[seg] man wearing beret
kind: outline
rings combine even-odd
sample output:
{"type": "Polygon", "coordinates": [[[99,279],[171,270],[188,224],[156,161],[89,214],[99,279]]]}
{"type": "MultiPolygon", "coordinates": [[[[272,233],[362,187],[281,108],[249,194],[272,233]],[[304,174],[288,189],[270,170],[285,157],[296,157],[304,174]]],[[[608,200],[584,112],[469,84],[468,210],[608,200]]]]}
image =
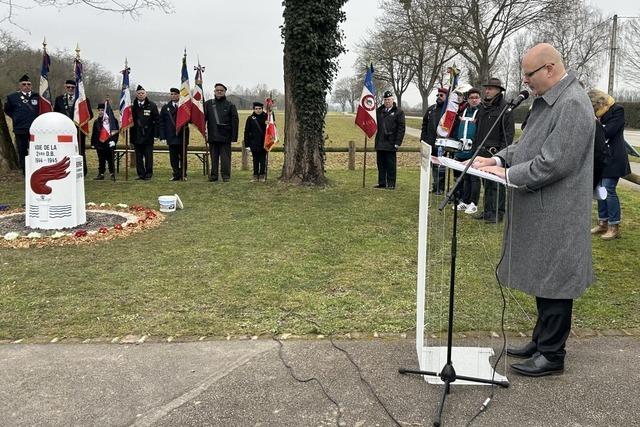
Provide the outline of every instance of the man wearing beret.
{"type": "MultiPolygon", "coordinates": [[[[437,130],[439,122],[443,114],[445,108],[444,104],[449,90],[444,87],[439,87],[437,91],[436,103],[428,107],[422,120],[421,135],[421,140],[430,145],[434,156],[438,156],[438,147],[435,145],[437,137],[437,130]]],[[[437,195],[443,194],[445,187],[445,168],[438,165],[432,165],[432,192],[437,195]]]]}
{"type": "Polygon", "coordinates": [[[137,180],[151,180],[153,173],[153,149],[154,139],[159,137],[159,113],[156,104],[150,101],[147,97],[145,89],[139,84],[136,90],[136,99],[132,104],[132,111],[133,125],[130,132],[130,138],[135,150],[135,155],[137,175],[137,180]]]}
{"type": "Polygon", "coordinates": [[[253,114],[248,117],[245,124],[244,137],[244,145],[251,150],[253,161],[253,178],[252,182],[264,182],[266,178],[266,160],[267,152],[264,148],[264,144],[266,129],[267,114],[263,110],[263,104],[259,102],[253,102],[253,114]]]}
{"type": "Polygon", "coordinates": [[[397,151],[403,140],[405,132],[405,116],[403,111],[399,109],[394,101],[393,93],[386,90],[383,94],[383,105],[377,109],[377,125],[378,127],[375,140],[375,147],[377,155],[378,183],[374,188],[386,188],[392,190],[396,188],[397,151]]]}
{"type": "MultiPolygon", "coordinates": [[[[486,136],[487,138],[485,145],[479,153],[481,157],[489,158],[499,151],[512,144],[515,132],[514,119],[512,113],[506,111],[489,135],[489,130],[497,120],[507,102],[504,98],[505,89],[502,85],[501,80],[497,78],[490,78],[484,85],[484,98],[477,115],[477,128],[473,146],[474,151],[486,136]]],[[[489,223],[502,222],[505,210],[505,187],[489,180],[484,180],[484,207],[483,212],[478,212],[473,218],[482,219],[489,223]]]]}
{"type": "Polygon", "coordinates": [[[236,143],[238,138],[239,119],[236,106],[226,98],[227,87],[221,83],[214,84],[214,99],[207,100],[204,105],[205,113],[205,118],[207,125],[207,139],[210,147],[211,161],[211,172],[210,181],[217,182],[221,173],[223,182],[227,182],[230,180],[231,166],[231,144],[236,143]]]}
{"type": "Polygon", "coordinates": [[[14,135],[19,157],[20,166],[24,176],[25,170],[25,158],[28,154],[29,144],[29,129],[32,123],[39,114],[39,93],[32,91],[32,83],[26,74],[19,79],[19,90],[9,95],[6,100],[4,108],[6,114],[12,119],[14,135]]]}
{"type": "MultiPolygon", "coordinates": [[[[76,98],[75,94],[76,86],[76,81],[70,79],[65,81],[65,93],[56,97],[54,101],[54,112],[56,112],[64,114],[72,120],[74,119],[74,110],[76,98]]],[[[86,157],[86,136],[83,132],[79,132],[79,151],[83,158],[83,164],[84,176],[86,176],[88,171],[86,157]]],[[[87,103],[89,114],[89,119],[93,119],[93,113],[89,99],[87,98],[87,103]]]]}
{"type": "Polygon", "coordinates": [[[184,148],[183,141],[188,145],[189,139],[189,128],[188,124],[184,125],[176,134],[176,123],[180,91],[176,88],[170,88],[170,100],[162,108],[160,114],[160,126],[159,130],[160,140],[168,143],[170,162],[173,174],[171,181],[178,181],[182,180],[182,169],[184,166],[184,175],[186,180],[187,163],[183,157],[184,148]]]}

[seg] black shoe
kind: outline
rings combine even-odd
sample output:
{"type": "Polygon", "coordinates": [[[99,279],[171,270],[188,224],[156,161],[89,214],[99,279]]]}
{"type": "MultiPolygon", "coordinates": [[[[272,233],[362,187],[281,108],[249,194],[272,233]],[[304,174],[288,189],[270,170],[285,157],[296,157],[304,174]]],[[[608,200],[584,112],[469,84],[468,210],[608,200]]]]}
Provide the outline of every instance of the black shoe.
{"type": "Polygon", "coordinates": [[[144,179],[146,180],[150,180],[152,179],[152,175],[145,175],[144,179]]]}
{"type": "Polygon", "coordinates": [[[218,178],[216,178],[210,177],[209,180],[209,182],[217,182],[218,180],[218,178]]]}
{"type": "Polygon", "coordinates": [[[104,180],[104,178],[105,178],[103,174],[100,174],[93,179],[95,180],[104,180]]]}
{"type": "Polygon", "coordinates": [[[116,181],[116,177],[114,173],[111,173],[110,176],[111,181],[115,181],[114,182],[116,181]]]}
{"type": "Polygon", "coordinates": [[[373,188],[378,189],[382,189],[387,188],[386,185],[376,184],[378,185],[373,186],[373,188]]]}
{"type": "Polygon", "coordinates": [[[141,176],[139,176],[134,179],[136,180],[145,180],[145,177],[141,176]]]}
{"type": "Polygon", "coordinates": [[[178,177],[173,177],[169,180],[172,181],[178,181],[181,179],[178,177]]]}
{"type": "Polygon", "coordinates": [[[231,180],[228,178],[223,178],[223,182],[228,182],[231,180]]]}
{"type": "Polygon", "coordinates": [[[485,216],[484,219],[486,223],[498,223],[502,221],[502,216],[498,215],[497,217],[494,215],[487,215],[489,216],[485,216]]]}
{"type": "Polygon", "coordinates": [[[538,353],[520,363],[511,364],[511,368],[518,373],[525,376],[537,377],[549,375],[554,375],[561,374],[564,369],[564,362],[555,362],[549,361],[542,353],[538,353]]]}
{"type": "Polygon", "coordinates": [[[530,342],[523,346],[522,347],[508,346],[506,351],[507,355],[514,357],[523,358],[528,358],[534,355],[537,351],[537,347],[534,342],[530,341],[530,342]]]}
{"type": "Polygon", "coordinates": [[[484,213],[485,212],[479,211],[471,216],[473,217],[471,218],[481,220],[485,219],[485,217],[484,213]]]}
{"type": "Polygon", "coordinates": [[[387,189],[390,190],[394,190],[397,188],[394,186],[388,186],[387,189]]]}

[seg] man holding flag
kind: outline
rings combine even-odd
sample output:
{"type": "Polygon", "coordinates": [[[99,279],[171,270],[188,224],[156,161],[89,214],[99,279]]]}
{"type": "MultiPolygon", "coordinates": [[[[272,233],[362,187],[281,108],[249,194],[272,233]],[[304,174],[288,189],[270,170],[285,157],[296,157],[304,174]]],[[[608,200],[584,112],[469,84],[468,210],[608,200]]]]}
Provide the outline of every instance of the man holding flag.
{"type": "Polygon", "coordinates": [[[189,137],[189,125],[183,125],[181,129],[177,130],[177,125],[179,118],[179,101],[181,97],[181,91],[176,88],[170,88],[170,100],[161,108],[159,126],[160,141],[168,143],[170,162],[173,174],[170,181],[179,181],[183,179],[183,171],[185,180],[186,176],[187,165],[183,157],[183,153],[184,149],[183,144],[188,145],[189,137]]]}
{"type": "Polygon", "coordinates": [[[376,134],[375,145],[377,156],[378,178],[378,184],[373,188],[386,188],[392,190],[396,189],[397,151],[403,140],[405,133],[405,116],[403,111],[398,107],[394,101],[394,97],[392,91],[385,91],[383,95],[383,105],[377,109],[377,123],[378,129],[376,134]]]}
{"type": "Polygon", "coordinates": [[[75,98],[73,114],[72,118],[76,125],[79,131],[79,149],[80,153],[83,157],[83,166],[84,176],[87,176],[87,165],[85,152],[86,150],[86,137],[89,132],[89,121],[93,118],[93,114],[89,100],[85,95],[82,73],[83,73],[83,65],[80,59],[80,50],[78,46],[76,49],[75,68],[75,98]]]}
{"type": "Polygon", "coordinates": [[[108,100],[104,103],[98,103],[98,116],[93,125],[91,137],[91,144],[96,150],[98,157],[98,174],[94,180],[104,180],[105,168],[105,164],[108,164],[108,168],[112,182],[116,180],[114,166],[114,149],[118,140],[119,135],[118,131],[119,127],[108,100]]]}

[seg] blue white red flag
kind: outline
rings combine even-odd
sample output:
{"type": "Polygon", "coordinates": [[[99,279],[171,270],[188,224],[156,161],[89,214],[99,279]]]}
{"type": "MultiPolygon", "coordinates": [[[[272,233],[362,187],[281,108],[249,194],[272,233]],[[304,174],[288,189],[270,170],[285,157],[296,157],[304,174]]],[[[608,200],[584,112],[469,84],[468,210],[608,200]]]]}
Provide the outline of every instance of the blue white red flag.
{"type": "Polygon", "coordinates": [[[74,121],[80,130],[86,135],[89,133],[89,121],[91,117],[85,92],[82,78],[83,66],[78,56],[75,60],[75,77],[76,85],[75,92],[74,115],[74,121]]]}
{"type": "Polygon", "coordinates": [[[50,68],[50,58],[46,50],[46,44],[44,44],[43,50],[43,54],[40,77],[39,95],[40,99],[39,104],[39,114],[43,114],[52,111],[52,107],[51,94],[48,81],[48,75],[50,68]]]}
{"type": "Polygon", "coordinates": [[[102,120],[102,125],[100,131],[99,138],[100,142],[105,142],[112,134],[116,132],[118,128],[117,121],[114,114],[109,101],[108,98],[105,102],[105,107],[104,114],[102,120]]]}
{"type": "Polygon", "coordinates": [[[178,102],[178,106],[176,120],[176,135],[184,125],[188,124],[191,118],[191,112],[192,108],[191,101],[191,96],[188,72],[186,62],[186,50],[182,60],[181,80],[180,97],[178,102]]]}
{"type": "Polygon", "coordinates": [[[205,135],[205,126],[204,103],[203,81],[202,74],[205,68],[198,63],[198,67],[195,67],[196,72],[195,79],[195,83],[192,96],[191,121],[197,128],[204,137],[205,135]]]}
{"type": "Polygon", "coordinates": [[[373,65],[371,64],[368,68],[365,76],[363,89],[357,111],[355,120],[355,124],[360,127],[369,138],[372,138],[375,134],[377,130],[376,108],[375,95],[375,88],[373,84],[373,65]]]}
{"type": "Polygon", "coordinates": [[[130,70],[125,60],[125,68],[120,72],[123,74],[119,104],[120,118],[120,131],[126,130],[133,125],[133,121],[131,107],[131,96],[129,86],[129,78],[130,70]]]}
{"type": "Polygon", "coordinates": [[[460,95],[455,90],[458,85],[459,70],[455,66],[449,67],[448,72],[450,75],[450,85],[448,94],[445,101],[446,107],[440,119],[437,130],[437,134],[441,137],[449,137],[452,131],[459,109],[459,105],[462,100],[460,95]]]}
{"type": "Polygon", "coordinates": [[[270,152],[273,147],[279,140],[277,129],[275,124],[275,120],[273,108],[274,103],[273,99],[270,97],[265,100],[265,108],[267,115],[267,119],[265,132],[264,149],[269,152],[270,152]]]}

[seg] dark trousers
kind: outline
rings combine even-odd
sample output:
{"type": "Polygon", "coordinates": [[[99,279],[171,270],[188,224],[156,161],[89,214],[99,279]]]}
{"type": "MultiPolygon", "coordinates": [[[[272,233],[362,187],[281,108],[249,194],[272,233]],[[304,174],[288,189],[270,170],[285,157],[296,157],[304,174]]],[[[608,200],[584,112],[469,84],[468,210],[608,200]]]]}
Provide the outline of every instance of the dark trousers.
{"type": "Polygon", "coordinates": [[[82,156],[83,160],[83,172],[84,176],[87,176],[88,171],[86,155],[86,135],[80,131],[78,131],[79,137],[79,144],[78,142],[79,154],[82,156]]]}
{"type": "Polygon", "coordinates": [[[377,151],[377,156],[378,182],[379,187],[389,187],[394,188],[396,184],[397,153],[394,151],[377,151]]]}
{"type": "Polygon", "coordinates": [[[98,158],[98,174],[104,175],[105,171],[105,166],[108,165],[108,170],[110,174],[114,174],[115,170],[114,169],[114,153],[112,148],[105,149],[96,149],[97,154],[98,158]]]}
{"type": "Polygon", "coordinates": [[[267,151],[263,149],[256,149],[252,148],[251,150],[253,163],[253,174],[258,176],[266,174],[266,165],[267,151]]]}
{"type": "Polygon", "coordinates": [[[19,158],[19,163],[22,170],[23,176],[25,173],[25,158],[28,154],[29,144],[29,132],[25,133],[18,133],[14,134],[19,158]]]}
{"type": "Polygon", "coordinates": [[[483,209],[485,218],[493,218],[497,217],[502,218],[505,212],[505,188],[504,186],[493,181],[483,180],[485,189],[484,194],[484,209],[483,209]]]}
{"type": "Polygon", "coordinates": [[[211,180],[218,180],[219,172],[222,176],[222,179],[227,181],[230,179],[231,167],[231,142],[215,142],[210,143],[211,160],[211,180]]]}
{"type": "Polygon", "coordinates": [[[532,342],[536,343],[537,350],[543,354],[548,360],[562,362],[566,353],[565,348],[565,344],[570,332],[571,326],[573,299],[552,299],[536,297],[536,302],[538,314],[537,321],[532,336],[532,342]]]}
{"type": "Polygon", "coordinates": [[[445,167],[440,166],[436,165],[432,165],[432,191],[436,193],[440,193],[445,191],[445,167]]]}
{"type": "MultiPolygon", "coordinates": [[[[480,193],[480,178],[477,177],[470,174],[465,174],[461,183],[458,188],[458,198],[460,202],[467,204],[473,203],[478,206],[479,197],[480,193]]],[[[453,171],[454,176],[456,181],[461,174],[461,172],[457,171],[453,171]]]]}
{"type": "MultiPolygon", "coordinates": [[[[169,150],[170,163],[173,173],[173,177],[177,179],[182,179],[183,155],[183,144],[172,144],[168,146],[169,150]]],[[[184,162],[184,171],[186,177],[188,162],[184,162]]]]}
{"type": "Polygon", "coordinates": [[[153,144],[134,144],[135,155],[136,165],[136,169],[137,173],[140,178],[148,179],[152,177],[153,173],[153,144]]]}

